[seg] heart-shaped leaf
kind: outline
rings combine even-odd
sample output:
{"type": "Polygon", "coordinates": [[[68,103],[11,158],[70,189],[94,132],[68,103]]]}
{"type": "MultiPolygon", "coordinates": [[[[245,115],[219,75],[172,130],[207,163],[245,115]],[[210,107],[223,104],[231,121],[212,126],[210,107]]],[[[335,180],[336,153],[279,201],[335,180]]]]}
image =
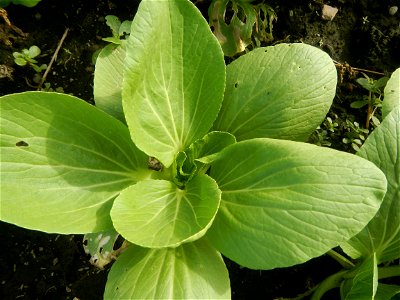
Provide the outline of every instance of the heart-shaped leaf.
{"type": "Polygon", "coordinates": [[[121,235],[132,243],[142,246],[155,248],[166,247],[175,247],[185,242],[196,240],[203,236],[213,221],[218,209],[220,201],[220,192],[217,185],[213,179],[206,175],[198,175],[186,184],[185,189],[180,189],[172,182],[164,180],[150,180],[142,181],[124,190],[114,202],[111,214],[114,226],[121,235]]]}

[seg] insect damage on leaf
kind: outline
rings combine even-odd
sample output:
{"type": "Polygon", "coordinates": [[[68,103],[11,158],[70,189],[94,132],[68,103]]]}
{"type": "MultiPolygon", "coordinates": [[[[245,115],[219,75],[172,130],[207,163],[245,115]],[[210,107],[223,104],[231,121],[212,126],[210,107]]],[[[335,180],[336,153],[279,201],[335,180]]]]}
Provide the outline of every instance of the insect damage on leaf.
{"type": "Polygon", "coordinates": [[[151,169],[157,171],[162,171],[163,167],[162,163],[159,161],[154,157],[149,157],[148,164],[149,169],[151,169]]]}
{"type": "Polygon", "coordinates": [[[18,141],[15,145],[18,147],[26,147],[30,145],[26,142],[22,140],[20,141],[18,141]]]}

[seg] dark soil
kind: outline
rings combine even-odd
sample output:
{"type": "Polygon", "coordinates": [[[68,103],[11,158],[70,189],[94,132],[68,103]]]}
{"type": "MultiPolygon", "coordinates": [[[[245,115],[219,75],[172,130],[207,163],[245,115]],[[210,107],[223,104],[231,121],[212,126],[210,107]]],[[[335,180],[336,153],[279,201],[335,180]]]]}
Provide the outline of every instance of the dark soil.
{"type": "MultiPolygon", "coordinates": [[[[40,64],[49,62],[65,30],[69,29],[66,39],[46,80],[53,88],[62,87],[65,93],[71,93],[93,104],[93,71],[92,54],[107,44],[100,38],[110,36],[111,32],[105,23],[104,16],[112,14],[118,16],[121,20],[132,19],[139,1],[112,0],[82,0],[60,1],[44,0],[34,8],[11,6],[7,8],[8,17],[12,24],[22,30],[26,36],[11,28],[0,18],[0,71],[0,95],[36,89],[33,79],[35,71],[14,65],[12,53],[36,44],[43,51],[38,60],[40,64]]],[[[323,2],[339,8],[337,16],[331,21],[321,20],[321,1],[274,1],[269,2],[278,15],[278,20],[274,25],[274,42],[302,42],[319,47],[329,53],[335,61],[342,64],[346,62],[351,66],[388,75],[400,66],[400,12],[390,16],[389,6],[400,4],[398,0],[369,1],[365,0],[340,0],[323,2]]],[[[98,270],[89,263],[82,247],[82,235],[67,236],[30,231],[0,222],[0,244],[2,249],[0,260],[0,299],[101,299],[108,270],[98,270]]],[[[329,257],[324,256],[294,267],[267,271],[257,271],[241,268],[232,262],[225,260],[230,273],[233,299],[270,299],[294,297],[306,292],[327,276],[340,269],[339,265],[329,257]]],[[[349,104],[366,93],[355,83],[352,75],[344,71],[343,82],[339,83],[338,92],[331,114],[349,113],[361,124],[365,115],[365,111],[351,109],[349,104]]],[[[205,14],[210,1],[200,0],[196,4],[205,14]]],[[[339,299],[338,293],[334,291],[323,299],[339,299]]],[[[371,77],[378,78],[384,75],[368,73],[371,77]]],[[[344,147],[336,145],[339,149],[344,147]]]]}

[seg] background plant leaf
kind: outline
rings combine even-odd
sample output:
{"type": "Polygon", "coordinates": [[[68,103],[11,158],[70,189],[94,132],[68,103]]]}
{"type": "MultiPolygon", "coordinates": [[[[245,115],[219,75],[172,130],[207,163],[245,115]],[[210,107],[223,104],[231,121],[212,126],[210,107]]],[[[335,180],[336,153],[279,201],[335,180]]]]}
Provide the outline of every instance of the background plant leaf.
{"type": "Polygon", "coordinates": [[[237,143],[225,148],[211,165],[210,176],[216,180],[222,193],[220,208],[213,224],[207,234],[214,246],[224,255],[243,266],[256,269],[270,269],[298,264],[320,255],[359,232],[378,210],[386,189],[385,177],[375,165],[359,157],[350,154],[299,142],[268,139],[255,139],[237,143]]]}
{"type": "Polygon", "coordinates": [[[210,28],[212,26],[214,35],[217,37],[226,56],[233,56],[238,53],[243,52],[247,46],[251,43],[251,40],[253,29],[257,22],[257,17],[256,10],[249,1],[236,0],[232,1],[228,0],[213,0],[208,10],[210,28]]]}
{"type": "Polygon", "coordinates": [[[109,274],[104,296],[105,299],[230,299],[230,289],[228,272],[220,255],[206,240],[202,239],[196,242],[185,244],[176,248],[150,249],[132,245],[123,253],[113,265],[109,274]]]}
{"type": "Polygon", "coordinates": [[[391,77],[387,83],[385,88],[384,91],[384,100],[382,104],[382,117],[385,118],[395,107],[400,106],[400,68],[398,68],[392,73],[391,77]]]}
{"type": "Polygon", "coordinates": [[[375,298],[375,299],[384,300],[398,300],[398,297],[400,293],[400,286],[396,285],[392,285],[379,283],[375,298]],[[397,296],[397,298],[394,297],[397,296]]]}
{"type": "Polygon", "coordinates": [[[377,214],[362,231],[349,241],[341,246],[349,256],[354,258],[363,257],[368,257],[370,253],[377,252],[378,263],[399,258],[400,258],[400,184],[399,180],[400,176],[400,106],[398,106],[387,116],[386,116],[380,126],[375,129],[369,136],[357,154],[358,155],[372,162],[379,167],[386,176],[388,184],[387,192],[383,202],[377,214]]]}
{"type": "Polygon", "coordinates": [[[207,175],[198,175],[187,183],[184,190],[179,189],[173,182],[162,180],[148,180],[140,182],[124,190],[114,202],[111,214],[114,226],[121,235],[129,241],[140,246],[155,248],[166,247],[176,247],[184,242],[193,241],[203,236],[213,221],[218,209],[220,201],[220,192],[214,180],[207,175]]]}
{"type": "Polygon", "coordinates": [[[225,66],[223,58],[223,54],[218,42],[211,32],[207,23],[195,6],[188,1],[142,1],[132,25],[126,57],[123,90],[123,104],[126,120],[131,132],[132,138],[136,145],[150,156],[155,157],[167,167],[171,165],[177,153],[184,150],[193,142],[206,134],[216,117],[222,102],[225,80],[225,66]]]}
{"type": "Polygon", "coordinates": [[[335,67],[330,57],[324,52],[314,47],[304,44],[281,44],[274,46],[256,49],[239,58],[227,66],[227,76],[225,96],[221,111],[214,125],[214,130],[226,131],[233,134],[239,140],[264,137],[303,141],[312,133],[323,120],[331,105],[335,94],[337,78],[335,67]]]}
{"type": "Polygon", "coordinates": [[[26,92],[26,93],[6,95],[0,98],[1,115],[1,220],[23,227],[49,232],[68,233],[86,233],[112,229],[109,213],[113,200],[121,190],[141,179],[149,177],[152,171],[147,169],[147,156],[138,150],[131,141],[127,127],[118,121],[94,107],[75,97],[69,95],[46,92],[26,92]]]}
{"type": "Polygon", "coordinates": [[[124,47],[114,44],[110,44],[103,48],[99,54],[96,61],[94,77],[94,97],[96,105],[99,108],[112,116],[125,123],[125,119],[122,106],[122,98],[121,91],[122,87],[125,52],[124,47]]]}

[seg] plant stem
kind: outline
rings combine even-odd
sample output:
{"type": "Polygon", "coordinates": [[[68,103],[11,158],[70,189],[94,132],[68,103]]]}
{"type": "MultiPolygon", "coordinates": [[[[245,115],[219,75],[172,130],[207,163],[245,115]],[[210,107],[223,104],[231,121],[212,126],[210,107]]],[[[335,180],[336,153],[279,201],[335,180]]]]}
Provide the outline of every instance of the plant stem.
{"type": "Polygon", "coordinates": [[[340,285],[344,278],[344,275],[349,271],[345,270],[342,270],[328,277],[323,281],[319,284],[312,296],[310,300],[320,300],[323,295],[328,291],[334,288],[340,287],[340,285]]]}
{"type": "Polygon", "coordinates": [[[327,254],[337,261],[340,265],[346,269],[349,269],[354,267],[355,265],[349,260],[340,254],[335,251],[331,249],[331,250],[328,251],[327,254]]]}

